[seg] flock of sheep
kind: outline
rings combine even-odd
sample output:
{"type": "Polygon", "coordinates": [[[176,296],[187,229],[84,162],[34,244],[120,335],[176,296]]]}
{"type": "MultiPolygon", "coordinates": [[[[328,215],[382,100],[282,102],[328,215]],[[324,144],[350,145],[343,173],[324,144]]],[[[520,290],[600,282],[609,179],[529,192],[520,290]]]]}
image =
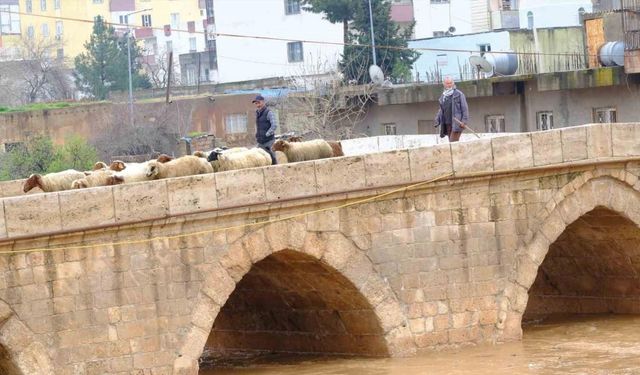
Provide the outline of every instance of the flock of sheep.
{"type": "MultiPolygon", "coordinates": [[[[117,160],[108,165],[103,162],[97,162],[92,171],[78,171],[72,169],[44,175],[32,174],[24,183],[22,190],[26,193],[36,187],[45,192],[51,192],[154,180],[249,168],[267,166],[272,164],[270,155],[264,150],[260,148],[253,148],[237,147],[228,149],[216,149],[207,152],[197,151],[192,155],[183,156],[175,159],[167,155],[161,155],[156,159],[140,163],[127,163],[117,160]]],[[[288,141],[280,139],[273,144],[272,149],[276,154],[278,164],[304,161],[335,157],[344,155],[340,142],[320,140],[302,141],[301,137],[291,137],[288,141]]]]}

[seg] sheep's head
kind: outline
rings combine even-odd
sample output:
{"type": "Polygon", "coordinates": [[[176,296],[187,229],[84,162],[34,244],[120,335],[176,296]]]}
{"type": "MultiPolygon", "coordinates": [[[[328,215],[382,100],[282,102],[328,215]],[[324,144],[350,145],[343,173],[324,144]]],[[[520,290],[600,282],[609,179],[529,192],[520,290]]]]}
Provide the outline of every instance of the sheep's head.
{"type": "Polygon", "coordinates": [[[32,174],[25,182],[23,186],[23,190],[25,194],[26,193],[28,192],[32,189],[36,187],[38,187],[42,189],[42,183],[41,176],[38,174],[32,174]]]}
{"type": "Polygon", "coordinates": [[[160,163],[157,161],[150,161],[145,168],[145,175],[149,178],[156,179],[160,171],[160,163]]]}
{"type": "Polygon", "coordinates": [[[207,158],[207,161],[212,162],[217,161],[219,156],[222,154],[223,149],[217,148],[213,150],[212,150],[207,158]]]}
{"type": "Polygon", "coordinates": [[[88,188],[88,182],[86,178],[81,178],[83,179],[78,179],[73,181],[71,186],[73,190],[74,189],[77,189],[88,188]]]}
{"type": "Polygon", "coordinates": [[[107,167],[106,163],[99,161],[101,162],[96,162],[93,167],[92,170],[104,170],[108,168],[108,165],[107,167]]]}
{"type": "Polygon", "coordinates": [[[277,140],[272,146],[272,151],[280,151],[284,152],[288,147],[288,142],[281,139],[279,140],[277,140]]]}
{"type": "Polygon", "coordinates": [[[123,161],[118,160],[112,161],[109,167],[109,169],[115,171],[121,171],[125,169],[126,169],[126,165],[123,161]]]}
{"type": "Polygon", "coordinates": [[[160,154],[156,160],[161,163],[165,163],[170,161],[173,160],[173,157],[170,156],[165,154],[160,154]]]}
{"type": "Polygon", "coordinates": [[[123,184],[124,182],[124,177],[122,176],[116,175],[112,175],[107,178],[106,183],[107,186],[123,184]]]}

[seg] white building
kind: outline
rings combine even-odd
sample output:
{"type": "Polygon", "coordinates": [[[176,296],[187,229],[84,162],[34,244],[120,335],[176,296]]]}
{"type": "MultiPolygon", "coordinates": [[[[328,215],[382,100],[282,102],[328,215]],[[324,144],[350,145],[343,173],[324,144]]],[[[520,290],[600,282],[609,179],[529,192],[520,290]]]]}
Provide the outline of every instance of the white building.
{"type": "Polygon", "coordinates": [[[342,51],[343,32],[341,24],[333,24],[323,19],[323,15],[306,12],[301,9],[300,0],[206,0],[209,41],[209,52],[180,56],[183,77],[187,77],[187,83],[193,84],[197,76],[197,66],[200,65],[200,81],[230,82],[296,75],[303,73],[322,73],[334,68],[342,51]],[[315,44],[313,41],[334,42],[339,44],[315,44]]]}

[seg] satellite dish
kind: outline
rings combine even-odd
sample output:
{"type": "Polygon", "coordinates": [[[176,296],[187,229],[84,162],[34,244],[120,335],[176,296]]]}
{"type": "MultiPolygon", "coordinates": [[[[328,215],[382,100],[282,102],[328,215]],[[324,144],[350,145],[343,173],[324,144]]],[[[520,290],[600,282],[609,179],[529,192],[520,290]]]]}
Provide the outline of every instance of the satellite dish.
{"type": "Polygon", "coordinates": [[[450,33],[454,33],[456,32],[456,28],[454,26],[450,26],[448,29],[449,34],[450,33]]]}
{"type": "Polygon", "coordinates": [[[372,82],[379,85],[383,84],[385,79],[384,74],[382,70],[379,66],[375,65],[371,65],[369,68],[369,75],[372,82]]]}
{"type": "Polygon", "coordinates": [[[471,65],[475,67],[480,72],[487,73],[485,74],[493,75],[494,72],[493,65],[483,57],[481,56],[474,55],[469,58],[469,60],[471,65]]]}

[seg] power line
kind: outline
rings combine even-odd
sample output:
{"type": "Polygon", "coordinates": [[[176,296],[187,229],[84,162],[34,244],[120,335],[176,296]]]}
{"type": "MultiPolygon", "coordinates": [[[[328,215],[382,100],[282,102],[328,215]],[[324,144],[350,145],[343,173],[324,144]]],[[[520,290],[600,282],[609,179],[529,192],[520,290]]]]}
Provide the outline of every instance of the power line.
{"type": "MultiPolygon", "coordinates": [[[[327,41],[279,37],[226,33],[221,33],[217,32],[213,34],[217,37],[239,38],[274,41],[301,42],[311,44],[330,45],[348,47],[373,48],[371,44],[346,43],[342,42],[327,41]]],[[[482,52],[478,50],[445,48],[421,47],[410,47],[383,45],[376,45],[375,49],[398,50],[404,50],[436,52],[468,53],[470,54],[482,52]]],[[[488,53],[497,54],[509,54],[525,56],[554,56],[575,57],[576,53],[555,53],[511,51],[488,51],[488,53]]],[[[65,17],[60,17],[4,10],[0,13],[6,13],[57,20],[63,20],[75,22],[89,23],[93,24],[94,20],[65,17]]],[[[153,30],[164,31],[164,27],[157,27],[107,22],[106,24],[126,27],[152,29],[153,30]]],[[[205,31],[192,31],[181,29],[171,29],[171,32],[207,35],[205,31]]],[[[596,57],[601,56],[598,54],[583,54],[587,57],[596,57]]]]}

